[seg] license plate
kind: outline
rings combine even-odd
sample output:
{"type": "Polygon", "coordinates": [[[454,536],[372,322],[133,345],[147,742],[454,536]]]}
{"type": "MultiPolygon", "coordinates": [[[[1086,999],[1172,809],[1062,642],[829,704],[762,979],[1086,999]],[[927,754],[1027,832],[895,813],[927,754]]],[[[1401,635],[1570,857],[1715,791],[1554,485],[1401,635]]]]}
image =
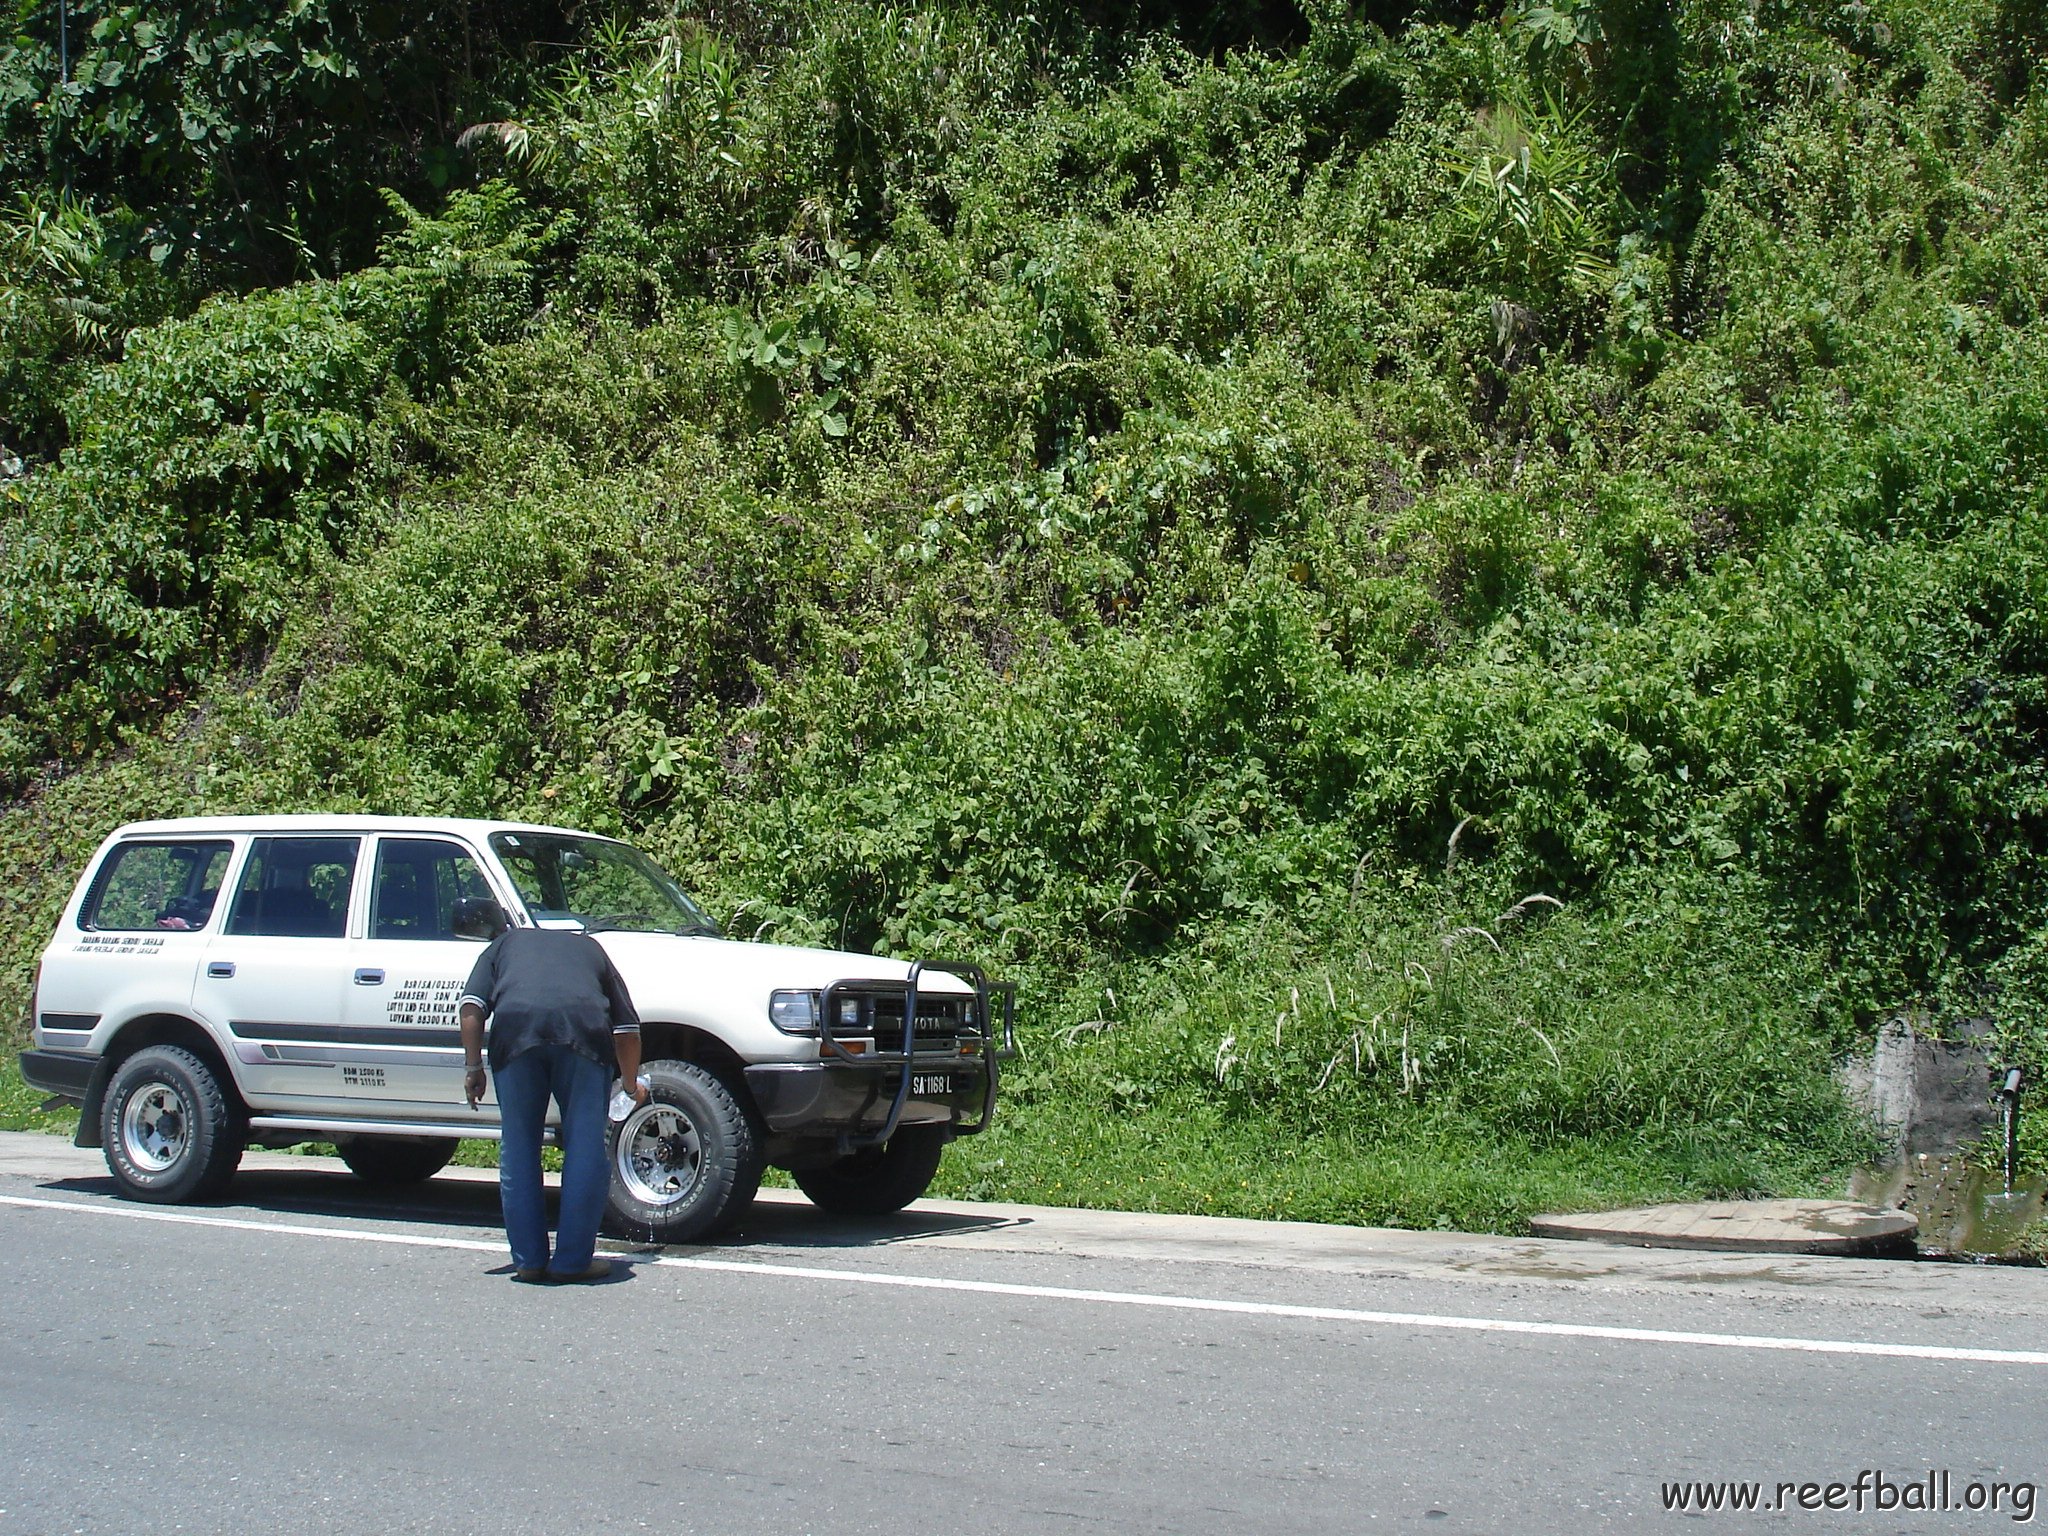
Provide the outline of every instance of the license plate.
{"type": "Polygon", "coordinates": [[[941,1097],[950,1095],[957,1089],[954,1075],[946,1073],[930,1074],[913,1074],[911,1086],[912,1095],[918,1097],[941,1097]]]}

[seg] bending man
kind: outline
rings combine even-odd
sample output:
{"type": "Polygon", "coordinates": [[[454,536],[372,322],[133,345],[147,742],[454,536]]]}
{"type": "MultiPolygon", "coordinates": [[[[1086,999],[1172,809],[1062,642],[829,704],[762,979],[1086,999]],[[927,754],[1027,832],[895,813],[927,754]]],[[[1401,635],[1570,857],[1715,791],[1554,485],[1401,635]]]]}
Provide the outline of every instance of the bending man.
{"type": "Polygon", "coordinates": [[[614,1073],[623,1076],[637,1102],[645,1103],[648,1091],[637,1084],[641,1058],[640,1022],[626,986],[601,945],[586,933],[557,929],[508,928],[495,938],[477,961],[460,1002],[460,1028],[466,1063],[465,1097],[473,1109],[485,1092],[484,1039],[489,1020],[489,1061],[502,1119],[500,1166],[501,1205],[517,1281],[594,1281],[610,1274],[611,1262],[594,1254],[609,1184],[606,1101],[614,1073]],[[540,1153],[548,1099],[560,1106],[559,1134],[563,1152],[558,1235],[551,1256],[540,1153]]]}

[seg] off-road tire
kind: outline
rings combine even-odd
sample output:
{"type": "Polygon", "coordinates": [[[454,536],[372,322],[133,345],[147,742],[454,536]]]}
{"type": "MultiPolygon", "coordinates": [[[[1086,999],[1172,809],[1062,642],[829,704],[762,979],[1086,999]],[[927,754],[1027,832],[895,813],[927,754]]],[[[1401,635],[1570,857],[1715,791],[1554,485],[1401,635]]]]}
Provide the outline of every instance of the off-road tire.
{"type": "Polygon", "coordinates": [[[238,1167],[245,1144],[240,1105],[202,1058],[178,1046],[158,1045],[134,1053],[114,1071],[106,1092],[101,1121],[103,1150],[119,1196],[154,1203],[183,1203],[208,1199],[222,1192],[238,1167]]]}
{"type": "Polygon", "coordinates": [[[948,1138],[945,1126],[903,1126],[883,1146],[863,1149],[821,1167],[794,1170],[792,1176],[801,1191],[819,1208],[837,1215],[870,1216],[894,1213],[922,1196],[935,1176],[948,1138]]]}
{"type": "Polygon", "coordinates": [[[683,1243],[710,1236],[741,1218],[753,1202],[763,1170],[760,1133],[746,1107],[727,1084],[695,1062],[655,1061],[643,1067],[651,1098],[608,1129],[607,1152],[611,1176],[605,1226],[616,1236],[658,1243],[683,1243]]]}
{"type": "Polygon", "coordinates": [[[367,1183],[379,1186],[398,1186],[425,1182],[444,1168],[452,1158],[458,1143],[448,1138],[422,1138],[358,1136],[336,1144],[338,1153],[353,1173],[367,1183]]]}

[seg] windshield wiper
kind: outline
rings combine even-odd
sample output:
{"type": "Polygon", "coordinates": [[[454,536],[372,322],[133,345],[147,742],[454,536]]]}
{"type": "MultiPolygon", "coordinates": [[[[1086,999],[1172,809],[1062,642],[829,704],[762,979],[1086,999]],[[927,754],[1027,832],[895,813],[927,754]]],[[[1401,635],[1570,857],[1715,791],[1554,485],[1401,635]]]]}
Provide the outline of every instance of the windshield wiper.
{"type": "Polygon", "coordinates": [[[644,927],[630,926],[596,917],[586,918],[572,914],[572,920],[578,923],[582,932],[589,934],[616,932],[660,934],[676,936],[718,938],[722,936],[718,929],[707,923],[698,923],[676,928],[664,929],[652,926],[644,927]]]}

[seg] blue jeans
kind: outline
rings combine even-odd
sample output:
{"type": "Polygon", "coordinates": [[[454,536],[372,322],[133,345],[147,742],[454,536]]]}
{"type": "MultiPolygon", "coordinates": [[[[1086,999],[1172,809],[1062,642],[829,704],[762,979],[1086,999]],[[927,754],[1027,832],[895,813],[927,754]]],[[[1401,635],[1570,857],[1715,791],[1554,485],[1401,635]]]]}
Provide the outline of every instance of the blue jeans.
{"type": "Polygon", "coordinates": [[[496,1074],[496,1090],[503,1123],[500,1159],[501,1207],[515,1268],[548,1270],[559,1275],[577,1274],[590,1264],[609,1186],[607,1159],[607,1092],[613,1073],[565,1046],[536,1046],[510,1059],[496,1074]],[[549,1097],[560,1106],[559,1134],[563,1151],[558,1234],[551,1264],[540,1151],[549,1097]]]}

